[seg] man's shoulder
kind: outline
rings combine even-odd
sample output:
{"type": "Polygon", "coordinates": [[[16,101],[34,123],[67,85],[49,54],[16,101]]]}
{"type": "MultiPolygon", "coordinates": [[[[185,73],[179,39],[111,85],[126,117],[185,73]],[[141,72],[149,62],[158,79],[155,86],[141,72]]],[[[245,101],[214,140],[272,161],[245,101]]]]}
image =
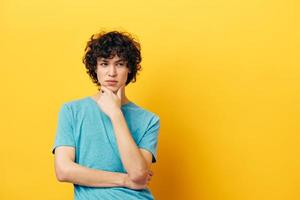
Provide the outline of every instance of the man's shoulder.
{"type": "Polygon", "coordinates": [[[81,98],[76,98],[69,100],[64,101],[62,104],[62,106],[64,106],[70,109],[75,110],[81,109],[84,105],[85,106],[87,101],[89,97],[79,97],[81,98]]]}
{"type": "Polygon", "coordinates": [[[136,113],[140,115],[141,117],[141,115],[148,118],[158,118],[159,120],[159,117],[157,113],[150,109],[146,106],[142,106],[135,103],[132,103],[133,106],[131,107],[135,112],[136,113]]]}

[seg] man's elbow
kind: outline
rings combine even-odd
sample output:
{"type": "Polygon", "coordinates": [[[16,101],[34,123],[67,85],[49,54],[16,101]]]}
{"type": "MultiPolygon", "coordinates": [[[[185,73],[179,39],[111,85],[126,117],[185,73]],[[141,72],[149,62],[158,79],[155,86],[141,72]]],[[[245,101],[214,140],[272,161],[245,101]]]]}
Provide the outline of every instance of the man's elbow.
{"type": "Polygon", "coordinates": [[[59,166],[55,166],[55,171],[57,180],[60,182],[67,182],[68,180],[69,167],[65,165],[57,165],[59,166]]]}
{"type": "Polygon", "coordinates": [[[129,173],[128,174],[130,179],[134,182],[144,182],[148,175],[148,170],[146,169],[142,169],[144,170],[139,170],[135,172],[129,173]]]}
{"type": "Polygon", "coordinates": [[[65,178],[63,176],[59,175],[56,176],[58,181],[61,182],[66,182],[65,178]]]}

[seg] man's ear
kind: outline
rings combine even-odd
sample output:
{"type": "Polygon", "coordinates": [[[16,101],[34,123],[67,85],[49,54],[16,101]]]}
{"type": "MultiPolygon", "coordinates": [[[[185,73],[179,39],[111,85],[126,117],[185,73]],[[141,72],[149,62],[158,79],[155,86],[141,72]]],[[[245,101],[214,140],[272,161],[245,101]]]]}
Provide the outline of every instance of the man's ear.
{"type": "Polygon", "coordinates": [[[131,73],[131,70],[129,66],[127,64],[128,72],[129,73],[131,73]]]}

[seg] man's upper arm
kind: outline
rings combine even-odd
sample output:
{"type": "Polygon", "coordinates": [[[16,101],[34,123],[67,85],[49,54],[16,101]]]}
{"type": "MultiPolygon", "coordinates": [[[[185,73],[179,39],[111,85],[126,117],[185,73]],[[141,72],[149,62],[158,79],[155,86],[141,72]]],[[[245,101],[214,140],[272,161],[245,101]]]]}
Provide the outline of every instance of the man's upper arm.
{"type": "Polygon", "coordinates": [[[145,149],[141,148],[139,148],[141,153],[142,153],[142,154],[144,158],[147,163],[148,169],[150,169],[152,162],[152,153],[149,151],[145,149]]]}
{"type": "Polygon", "coordinates": [[[70,162],[74,162],[75,160],[75,148],[70,146],[58,146],[60,147],[56,147],[54,152],[55,154],[55,169],[56,175],[59,180],[63,180],[65,175],[66,170],[67,172],[67,167],[70,162]]]}
{"type": "Polygon", "coordinates": [[[151,161],[149,165],[156,162],[157,152],[158,135],[160,126],[160,119],[158,116],[154,115],[151,119],[147,128],[147,129],[141,139],[138,144],[138,146],[140,149],[144,149],[145,155],[148,161],[149,158],[151,161]],[[145,152],[148,150],[148,153],[145,152]],[[151,156],[149,155],[152,154],[151,156]]]}

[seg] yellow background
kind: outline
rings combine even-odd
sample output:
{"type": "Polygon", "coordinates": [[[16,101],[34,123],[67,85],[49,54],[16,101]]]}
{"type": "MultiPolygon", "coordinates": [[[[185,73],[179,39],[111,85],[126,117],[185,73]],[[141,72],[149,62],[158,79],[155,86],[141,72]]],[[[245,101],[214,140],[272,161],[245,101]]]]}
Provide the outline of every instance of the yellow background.
{"type": "Polygon", "coordinates": [[[85,71],[84,66],[81,62],[84,47],[91,34],[103,29],[108,30],[114,29],[132,32],[142,44],[142,64],[143,70],[137,78],[137,82],[127,87],[128,97],[138,104],[160,115],[161,119],[157,164],[153,166],[154,176],[150,184],[154,196],[160,200],[198,199],[211,200],[300,200],[300,138],[299,134],[300,96],[300,45],[299,0],[203,0],[143,1],[139,0],[119,1],[82,1],[60,0],[44,1],[0,0],[1,126],[0,151],[0,200],[41,199],[45,200],[72,199],[74,187],[68,183],[59,183],[55,177],[52,151],[59,107],[63,102],[93,94],[97,91],[85,71]]]}

